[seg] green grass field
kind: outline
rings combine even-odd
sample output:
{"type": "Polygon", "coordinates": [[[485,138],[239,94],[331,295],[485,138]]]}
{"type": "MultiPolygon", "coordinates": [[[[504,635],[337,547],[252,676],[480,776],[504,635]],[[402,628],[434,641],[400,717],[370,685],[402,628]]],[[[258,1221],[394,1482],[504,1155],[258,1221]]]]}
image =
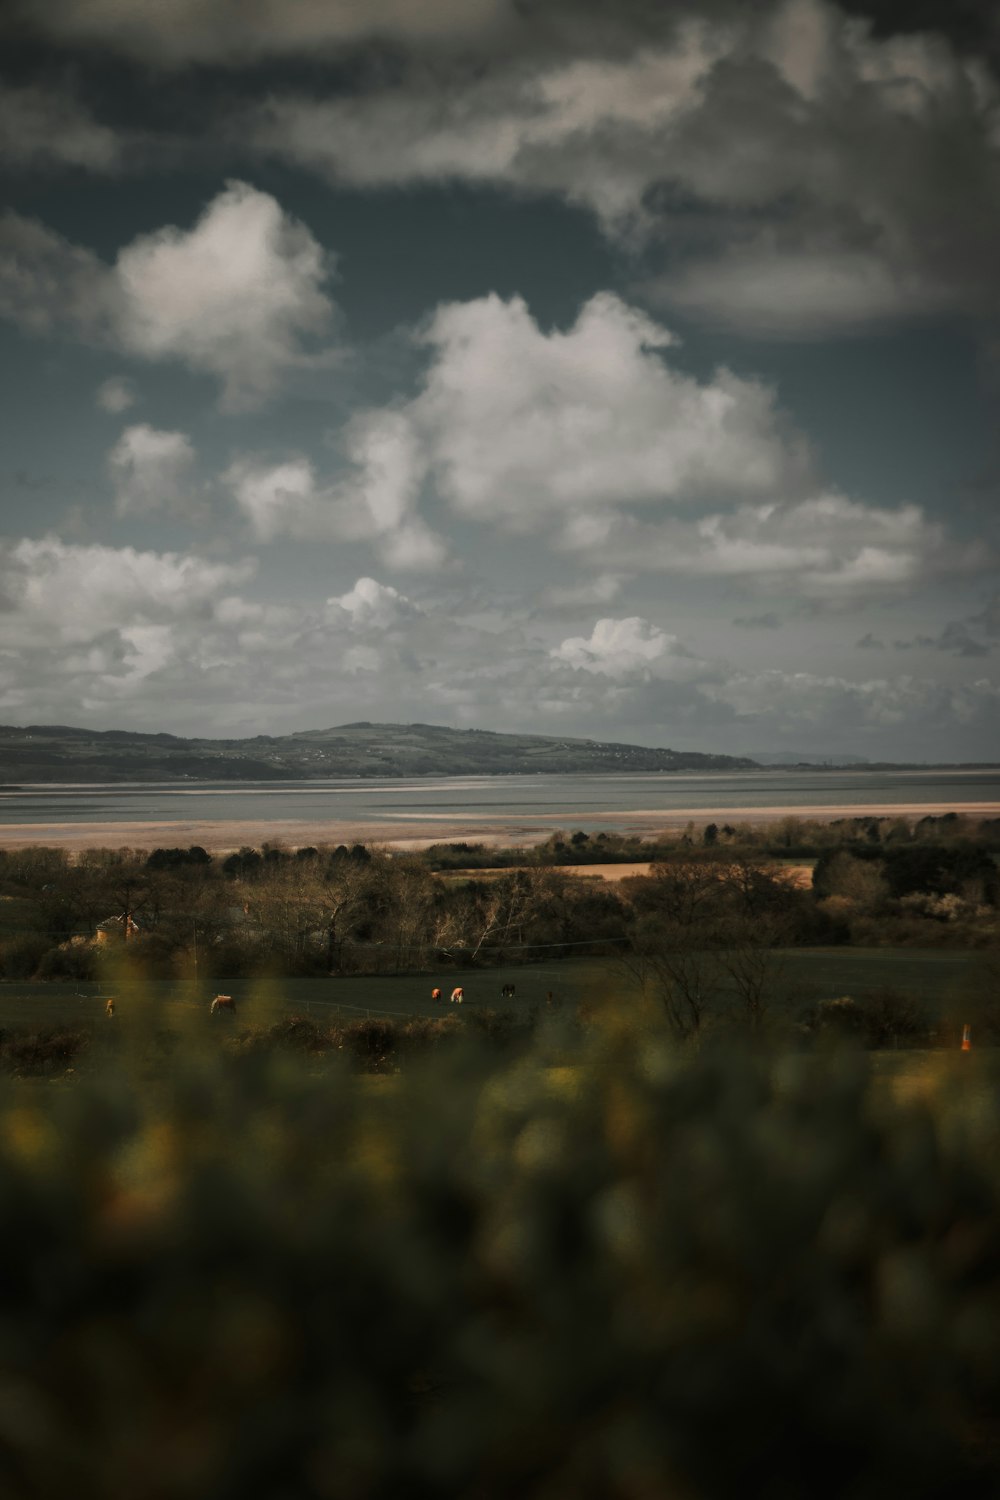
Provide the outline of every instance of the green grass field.
{"type": "MultiPolygon", "coordinates": [[[[446,998],[456,983],[465,986],[465,1015],[477,1008],[527,1009],[545,1005],[548,990],[567,1006],[615,993],[627,999],[631,984],[614,964],[606,960],[418,975],[300,979],[234,980],[229,982],[147,981],[113,985],[72,982],[9,982],[0,984],[0,1026],[80,1022],[91,1017],[103,1017],[104,998],[114,993],[121,1012],[144,996],[168,1007],[194,1009],[207,1006],[215,992],[231,993],[236,999],[241,1019],[262,1024],[293,1011],[321,1019],[324,1015],[363,1016],[370,1013],[408,1017],[456,1013],[446,998]],[[501,987],[508,982],[517,986],[514,1001],[500,999],[501,987]],[[429,997],[435,984],[443,990],[444,1000],[436,1005],[429,997]]],[[[860,997],[884,987],[901,990],[923,1001],[932,1012],[951,1012],[975,989],[981,955],[974,951],[834,948],[789,950],[782,955],[775,982],[775,1007],[796,1012],[818,1000],[845,995],[860,997]]]]}

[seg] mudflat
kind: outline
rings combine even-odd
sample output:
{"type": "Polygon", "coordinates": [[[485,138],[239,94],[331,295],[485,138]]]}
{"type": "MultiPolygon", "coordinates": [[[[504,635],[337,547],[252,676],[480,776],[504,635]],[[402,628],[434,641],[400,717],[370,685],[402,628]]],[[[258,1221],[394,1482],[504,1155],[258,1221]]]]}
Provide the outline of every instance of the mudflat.
{"type": "Polygon", "coordinates": [[[664,809],[629,809],[627,813],[589,809],[585,815],[534,811],[528,816],[499,816],[491,810],[478,817],[467,812],[441,813],[403,820],[255,819],[231,820],[113,820],[0,823],[0,849],[51,845],[76,850],[95,847],[148,849],[200,845],[215,854],[265,842],[280,843],[293,848],[315,844],[374,843],[397,849],[419,849],[436,842],[474,842],[497,846],[529,846],[546,840],[556,828],[574,828],[584,821],[591,830],[605,829],[645,838],[706,823],[757,824],[778,821],[787,817],[825,822],[845,817],[916,817],[951,812],[977,818],[1000,817],[1000,800],[950,802],[938,808],[919,802],[812,804],[664,809]]]}

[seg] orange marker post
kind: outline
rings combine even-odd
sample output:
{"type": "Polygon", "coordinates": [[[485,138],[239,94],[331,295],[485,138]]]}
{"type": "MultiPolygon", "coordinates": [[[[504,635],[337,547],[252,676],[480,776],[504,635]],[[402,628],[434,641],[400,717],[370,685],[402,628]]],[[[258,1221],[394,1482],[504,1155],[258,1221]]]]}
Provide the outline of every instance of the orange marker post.
{"type": "Polygon", "coordinates": [[[961,1046],[961,1051],[966,1052],[971,1051],[971,1028],[969,1024],[963,1025],[963,1032],[961,1046]]]}

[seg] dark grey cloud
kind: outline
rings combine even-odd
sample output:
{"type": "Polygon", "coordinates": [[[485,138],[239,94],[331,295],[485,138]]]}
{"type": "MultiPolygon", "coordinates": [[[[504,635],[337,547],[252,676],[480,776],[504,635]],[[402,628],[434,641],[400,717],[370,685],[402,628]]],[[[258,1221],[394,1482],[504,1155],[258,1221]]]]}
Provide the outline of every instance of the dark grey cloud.
{"type": "Polygon", "coordinates": [[[990,655],[992,647],[976,638],[970,631],[966,622],[954,621],[946,624],[936,636],[922,634],[910,640],[897,640],[892,643],[896,650],[904,651],[918,648],[938,651],[966,658],[984,657],[990,655]]]}
{"type": "Polygon", "coordinates": [[[970,623],[992,638],[1000,638],[1000,592],[996,592],[991,598],[982,611],[971,617],[970,623]]]}
{"type": "Polygon", "coordinates": [[[499,60],[487,66],[411,67],[360,92],[275,91],[237,127],[259,150],[343,183],[384,187],[454,181],[557,196],[593,211],[609,234],[646,247],[655,271],[643,283],[647,295],[694,316],[747,333],[795,337],[863,329],[901,319],[995,313],[1000,305],[995,269],[1000,247],[1000,180],[997,142],[1000,90],[984,58],[960,53],[944,36],[924,33],[883,36],[824,0],[776,1],[768,6],[717,13],[674,10],[658,36],[602,56],[579,50],[499,60]]]}
{"type": "Polygon", "coordinates": [[[6,85],[0,82],[0,167],[32,171],[55,165],[101,172],[112,172],[121,166],[126,138],[98,120],[71,88],[48,87],[36,84],[6,85]]]}
{"type": "MultiPolygon", "coordinates": [[[[646,249],[645,295],[693,317],[751,335],[803,337],[858,331],[904,319],[961,315],[993,318],[1000,307],[995,268],[1000,252],[1000,86],[990,66],[991,15],[980,5],[921,7],[913,17],[883,3],[874,18],[826,0],[779,0],[753,7],[726,3],[661,5],[645,0],[610,7],[573,0],[375,0],[363,7],[321,0],[300,3],[176,0],[152,6],[129,0],[52,0],[15,11],[21,31],[80,56],[85,72],[114,50],[152,65],[215,69],[198,96],[215,101],[215,119],[190,149],[248,153],[311,170],[335,184],[373,188],[458,183],[556,197],[594,213],[608,235],[646,249]]],[[[120,151],[115,135],[49,86],[30,83],[10,96],[36,124],[21,133],[25,151],[108,163],[120,151]]],[[[146,89],[152,100],[172,86],[146,89]]]]}

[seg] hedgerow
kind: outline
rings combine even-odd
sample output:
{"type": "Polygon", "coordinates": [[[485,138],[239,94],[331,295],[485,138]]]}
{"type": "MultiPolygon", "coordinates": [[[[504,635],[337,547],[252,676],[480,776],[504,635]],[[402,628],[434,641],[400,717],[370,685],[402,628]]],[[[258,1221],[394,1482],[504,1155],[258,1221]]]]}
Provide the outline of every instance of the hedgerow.
{"type": "Polygon", "coordinates": [[[335,1047],[318,1070],[303,1031],[286,1025],[283,1045],[240,1053],[232,1036],[193,1034],[152,1071],[142,1047],[55,1086],[0,1078],[0,1210],[5,1228],[0,1286],[0,1493],[13,1499],[72,1494],[75,1500],[242,1500],[245,1496],[587,1500],[651,1497],[960,1497],[994,1494],[1000,1474],[1000,1119],[989,1061],[971,1055],[957,1095],[906,1105],[871,1080],[860,1056],[677,1055],[657,1034],[596,1039],[544,1029],[512,1054],[461,1041],[416,1056],[392,1079],[358,1080],[335,1047]]]}

